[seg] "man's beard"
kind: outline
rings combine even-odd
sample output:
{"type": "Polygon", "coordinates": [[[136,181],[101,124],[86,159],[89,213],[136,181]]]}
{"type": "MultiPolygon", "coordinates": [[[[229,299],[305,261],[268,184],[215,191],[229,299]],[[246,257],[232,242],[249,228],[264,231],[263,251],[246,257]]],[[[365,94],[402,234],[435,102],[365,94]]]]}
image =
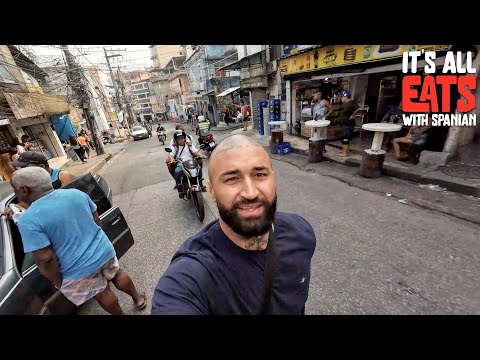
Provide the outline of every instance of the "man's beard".
{"type": "Polygon", "coordinates": [[[231,209],[228,209],[218,202],[217,205],[221,219],[236,233],[247,239],[265,234],[270,228],[274,220],[277,204],[277,196],[276,193],[272,202],[270,202],[265,199],[261,199],[257,198],[253,200],[245,200],[235,203],[231,209]],[[238,207],[250,204],[261,204],[264,208],[263,214],[257,218],[250,218],[242,219],[238,213],[238,207]]]}

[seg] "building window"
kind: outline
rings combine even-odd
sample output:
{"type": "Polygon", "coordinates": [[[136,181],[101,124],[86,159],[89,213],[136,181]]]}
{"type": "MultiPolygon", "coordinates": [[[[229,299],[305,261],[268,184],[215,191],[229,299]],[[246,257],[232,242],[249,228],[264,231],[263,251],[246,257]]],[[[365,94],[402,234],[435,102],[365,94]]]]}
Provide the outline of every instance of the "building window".
{"type": "Polygon", "coordinates": [[[7,62],[4,56],[0,52],[0,81],[5,82],[12,83],[16,83],[16,79],[15,78],[10,71],[9,66],[11,66],[12,65],[7,65],[7,62]]]}

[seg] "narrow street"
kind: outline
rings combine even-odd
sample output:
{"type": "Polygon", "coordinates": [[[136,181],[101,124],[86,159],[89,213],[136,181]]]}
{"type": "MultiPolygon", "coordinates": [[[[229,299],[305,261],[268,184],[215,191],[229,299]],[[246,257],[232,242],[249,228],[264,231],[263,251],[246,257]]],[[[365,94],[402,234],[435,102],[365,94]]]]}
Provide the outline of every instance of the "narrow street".
{"type": "MultiPolygon", "coordinates": [[[[480,314],[480,276],[478,269],[480,258],[480,226],[439,212],[399,202],[383,193],[358,187],[347,181],[341,181],[331,175],[344,173],[345,180],[350,176],[344,166],[326,163],[321,166],[330,172],[324,175],[307,168],[302,170],[284,161],[272,160],[276,175],[279,211],[299,213],[311,222],[317,235],[317,247],[312,263],[312,277],[306,314],[480,314]]],[[[155,135],[151,139],[128,143],[122,152],[99,171],[112,188],[115,203],[124,213],[135,238],[136,243],[121,260],[122,267],[132,278],[139,291],[144,291],[150,301],[157,281],[168,265],[172,256],[183,241],[214,219],[216,212],[206,193],[206,217],[203,224],[198,221],[191,203],[180,200],[173,189],[174,183],[167,170],[164,161],[167,154],[155,135]]],[[[144,312],[137,312],[128,296],[116,290],[123,307],[128,314],[149,314],[151,303],[144,312]]],[[[106,314],[93,300],[80,307],[79,314],[106,314]]],[[[405,182],[384,177],[382,182],[392,181],[397,189],[407,192],[411,185],[405,182]]],[[[215,140],[219,142],[230,133],[214,133],[215,140]]],[[[449,201],[461,200],[462,195],[450,194],[449,201]]],[[[171,139],[173,124],[167,124],[168,138],[171,139]]],[[[187,133],[193,134],[187,124],[187,133]]]]}

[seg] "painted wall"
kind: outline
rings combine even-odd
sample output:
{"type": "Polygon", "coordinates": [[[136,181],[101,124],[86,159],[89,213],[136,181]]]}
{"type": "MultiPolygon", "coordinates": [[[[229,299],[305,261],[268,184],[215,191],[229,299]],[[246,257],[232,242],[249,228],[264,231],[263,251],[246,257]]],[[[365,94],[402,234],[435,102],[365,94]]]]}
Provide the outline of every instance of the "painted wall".
{"type": "Polygon", "coordinates": [[[203,91],[207,89],[206,81],[207,77],[206,66],[205,60],[203,56],[201,56],[196,59],[188,66],[188,70],[190,85],[190,92],[203,91]]]}

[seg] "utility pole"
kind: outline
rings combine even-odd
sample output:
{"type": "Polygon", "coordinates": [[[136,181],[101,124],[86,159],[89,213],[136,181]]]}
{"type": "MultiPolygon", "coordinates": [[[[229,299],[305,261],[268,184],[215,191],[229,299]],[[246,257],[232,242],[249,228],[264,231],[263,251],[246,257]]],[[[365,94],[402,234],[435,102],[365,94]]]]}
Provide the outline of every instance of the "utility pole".
{"type": "MultiPolygon", "coordinates": [[[[109,60],[110,58],[115,57],[122,56],[118,54],[112,55],[107,55],[107,51],[105,47],[103,47],[104,52],[107,63],[109,69],[113,84],[115,92],[115,94],[119,111],[123,110],[122,106],[121,99],[118,89],[109,60]]],[[[126,123],[131,133],[131,125],[129,121],[127,119],[126,123]]],[[[130,117],[130,114],[128,114],[128,117],[130,117]]],[[[127,107],[129,106],[127,103],[127,107]]]]}
{"type": "Polygon", "coordinates": [[[93,136],[93,139],[97,155],[105,154],[105,151],[102,139],[100,139],[98,129],[92,115],[90,99],[85,88],[85,86],[82,80],[82,75],[81,69],[75,62],[73,55],[69,51],[67,45],[59,45],[65,54],[67,70],[67,79],[70,86],[77,95],[77,99],[81,105],[82,108],[86,114],[87,122],[88,127],[93,136]]]}
{"type": "Polygon", "coordinates": [[[120,67],[119,65],[118,68],[118,72],[117,72],[123,97],[128,113],[128,117],[130,120],[130,126],[133,126],[135,118],[135,116],[131,107],[129,99],[127,99],[123,83],[120,79],[121,74],[120,67]]]}

